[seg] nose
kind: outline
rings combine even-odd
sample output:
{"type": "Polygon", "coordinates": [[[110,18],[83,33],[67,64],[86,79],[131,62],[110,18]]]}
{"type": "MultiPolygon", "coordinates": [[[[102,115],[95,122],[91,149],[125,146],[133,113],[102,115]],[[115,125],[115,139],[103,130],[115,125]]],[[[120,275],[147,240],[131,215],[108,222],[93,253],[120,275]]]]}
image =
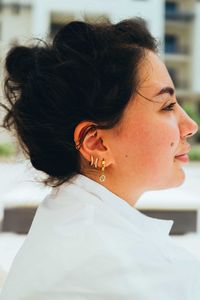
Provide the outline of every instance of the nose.
{"type": "Polygon", "coordinates": [[[192,136],[197,133],[198,129],[198,126],[196,122],[181,108],[181,112],[180,123],[180,134],[182,138],[187,138],[192,136]]]}

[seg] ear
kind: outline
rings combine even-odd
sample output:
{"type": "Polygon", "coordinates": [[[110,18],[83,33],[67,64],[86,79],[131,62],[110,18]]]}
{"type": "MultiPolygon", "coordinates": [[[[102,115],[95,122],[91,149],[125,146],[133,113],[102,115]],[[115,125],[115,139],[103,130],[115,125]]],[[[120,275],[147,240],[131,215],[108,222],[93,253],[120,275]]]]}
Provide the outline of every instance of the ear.
{"type": "Polygon", "coordinates": [[[101,129],[96,128],[94,123],[87,121],[83,121],[76,126],[74,133],[74,138],[75,144],[79,147],[77,147],[82,156],[89,162],[90,162],[92,155],[94,158],[99,158],[98,165],[99,167],[101,162],[104,158],[105,162],[106,167],[112,163],[112,159],[108,144],[106,142],[106,131],[101,129]],[[79,141],[81,141],[82,139],[81,145],[79,145],[79,141]],[[81,138],[84,136],[84,139],[81,138]]]}

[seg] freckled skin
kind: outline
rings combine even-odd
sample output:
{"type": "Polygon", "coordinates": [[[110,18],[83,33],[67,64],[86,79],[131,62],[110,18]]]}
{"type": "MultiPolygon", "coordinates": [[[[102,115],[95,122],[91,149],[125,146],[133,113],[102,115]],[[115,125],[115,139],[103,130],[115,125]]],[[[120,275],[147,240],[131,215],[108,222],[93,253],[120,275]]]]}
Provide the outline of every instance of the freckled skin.
{"type": "MultiPolygon", "coordinates": [[[[186,148],[187,142],[186,140],[189,133],[194,134],[197,130],[197,124],[187,116],[177,102],[173,111],[163,111],[163,101],[166,100],[168,105],[172,102],[176,101],[175,95],[171,96],[168,94],[159,97],[159,103],[148,101],[137,94],[129,102],[124,112],[123,117],[119,125],[107,131],[108,146],[112,154],[114,162],[106,168],[107,179],[104,185],[109,189],[123,198],[133,205],[144,191],[162,189],[178,186],[183,183],[185,176],[181,162],[175,159],[175,155],[186,148]]],[[[174,87],[170,77],[165,66],[158,56],[150,51],[146,55],[145,63],[141,64],[139,75],[141,79],[145,77],[145,81],[141,82],[139,90],[141,94],[151,99],[156,97],[154,97],[159,90],[166,86],[174,87]]]]}

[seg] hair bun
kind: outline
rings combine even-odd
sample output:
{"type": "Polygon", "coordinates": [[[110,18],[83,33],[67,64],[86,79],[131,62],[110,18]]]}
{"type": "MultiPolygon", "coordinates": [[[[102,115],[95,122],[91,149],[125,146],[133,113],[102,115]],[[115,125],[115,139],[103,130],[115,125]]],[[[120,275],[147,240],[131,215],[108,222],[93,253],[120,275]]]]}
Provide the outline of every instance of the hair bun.
{"type": "Polygon", "coordinates": [[[14,82],[19,83],[25,83],[30,72],[30,71],[34,69],[34,55],[35,53],[34,48],[30,48],[23,46],[17,46],[13,48],[12,48],[8,55],[5,63],[6,69],[10,77],[14,82]]]}
{"type": "Polygon", "coordinates": [[[53,48],[58,50],[60,54],[66,56],[66,52],[70,50],[70,49],[79,53],[87,55],[93,53],[94,49],[94,43],[93,45],[92,41],[94,38],[94,33],[92,29],[92,25],[79,21],[73,21],[63,27],[56,35],[53,42],[53,48]]]}

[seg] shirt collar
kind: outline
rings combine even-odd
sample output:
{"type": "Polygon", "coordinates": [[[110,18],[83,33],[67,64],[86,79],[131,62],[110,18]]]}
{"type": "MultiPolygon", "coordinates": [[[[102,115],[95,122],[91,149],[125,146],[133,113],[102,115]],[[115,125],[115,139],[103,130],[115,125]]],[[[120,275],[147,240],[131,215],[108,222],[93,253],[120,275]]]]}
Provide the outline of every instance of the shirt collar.
{"type": "Polygon", "coordinates": [[[170,220],[166,220],[154,218],[145,215],[139,211],[134,207],[133,207],[126,201],[119,197],[103,186],[95,181],[83,175],[79,174],[73,177],[70,182],[80,187],[99,198],[102,202],[109,206],[114,210],[115,210],[131,222],[140,229],[143,233],[152,234],[158,234],[162,236],[168,235],[173,225],[174,221],[170,220]]]}

